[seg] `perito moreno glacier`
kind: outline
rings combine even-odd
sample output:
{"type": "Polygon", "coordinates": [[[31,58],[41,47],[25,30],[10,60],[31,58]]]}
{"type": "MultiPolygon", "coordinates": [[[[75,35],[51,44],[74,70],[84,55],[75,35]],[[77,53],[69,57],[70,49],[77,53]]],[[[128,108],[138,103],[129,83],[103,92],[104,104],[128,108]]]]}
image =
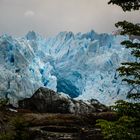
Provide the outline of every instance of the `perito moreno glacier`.
{"type": "Polygon", "coordinates": [[[71,32],[60,32],[57,36],[46,39],[42,37],[33,31],[28,33],[25,37],[17,38],[11,37],[13,36],[4,35],[0,37],[0,97],[8,96],[8,97],[12,103],[16,103],[18,99],[22,99],[26,97],[30,97],[39,87],[46,87],[54,90],[60,92],[67,94],[73,98],[87,100],[93,98],[98,100],[102,103],[107,104],[111,104],[115,101],[119,99],[124,99],[125,97],[124,93],[126,93],[129,89],[127,84],[123,83],[116,70],[120,65],[122,61],[132,60],[129,55],[130,51],[123,46],[119,45],[123,41],[129,38],[126,36],[103,34],[97,34],[96,32],[92,31],[84,34],[80,33],[74,34],[71,32]]]}

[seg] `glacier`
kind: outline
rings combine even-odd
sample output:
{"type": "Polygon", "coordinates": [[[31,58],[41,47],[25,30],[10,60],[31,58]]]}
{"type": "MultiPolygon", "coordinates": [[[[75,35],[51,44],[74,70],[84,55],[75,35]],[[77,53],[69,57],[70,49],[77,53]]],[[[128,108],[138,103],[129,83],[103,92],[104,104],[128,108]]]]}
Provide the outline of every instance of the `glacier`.
{"type": "Polygon", "coordinates": [[[16,103],[20,99],[31,97],[36,90],[41,87],[46,87],[54,90],[55,91],[64,93],[68,95],[73,98],[79,99],[86,100],[93,98],[99,100],[101,103],[109,105],[113,103],[119,99],[125,99],[125,94],[129,89],[126,83],[123,83],[116,70],[120,65],[122,61],[131,61],[132,59],[130,56],[130,51],[119,44],[124,40],[129,39],[128,36],[124,36],[108,34],[105,33],[99,34],[92,30],[87,33],[79,33],[75,34],[71,32],[61,32],[57,35],[53,37],[48,38],[44,38],[38,34],[33,31],[28,32],[28,34],[24,37],[14,37],[7,35],[2,35],[0,38],[0,97],[8,97],[11,103],[16,103]]]}

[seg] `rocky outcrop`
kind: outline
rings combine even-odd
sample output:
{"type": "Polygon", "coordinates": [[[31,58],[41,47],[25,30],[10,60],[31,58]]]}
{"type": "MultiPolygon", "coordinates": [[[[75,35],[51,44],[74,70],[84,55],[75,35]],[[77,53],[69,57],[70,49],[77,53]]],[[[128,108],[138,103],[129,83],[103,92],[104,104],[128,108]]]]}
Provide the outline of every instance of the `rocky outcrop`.
{"type": "Polygon", "coordinates": [[[53,113],[17,113],[9,111],[1,111],[0,109],[0,138],[3,139],[7,139],[5,140],[13,138],[15,140],[18,135],[22,133],[23,135],[18,138],[18,140],[20,139],[33,140],[103,140],[103,138],[100,127],[96,125],[95,124],[97,119],[106,119],[112,121],[116,120],[116,116],[115,113],[110,112],[100,113],[95,113],[87,115],[81,115],[53,113]],[[19,130],[15,129],[15,125],[17,127],[21,126],[23,127],[19,130]],[[10,138],[5,138],[4,136],[10,136],[10,138]]]}
{"type": "Polygon", "coordinates": [[[68,114],[46,113],[40,114],[42,113],[27,113],[23,114],[23,119],[24,117],[25,122],[30,122],[29,132],[30,132],[32,137],[30,138],[33,140],[58,140],[103,140],[101,129],[97,124],[96,126],[96,121],[99,119],[104,119],[110,121],[116,121],[118,118],[116,113],[114,112],[102,112],[100,113],[96,113],[81,115],[68,114]]]}
{"type": "Polygon", "coordinates": [[[61,113],[68,114],[66,113],[79,114],[87,114],[95,112],[98,112],[107,111],[107,107],[103,105],[96,100],[93,99],[89,101],[83,102],[85,101],[79,100],[75,100],[67,96],[65,96],[61,94],[57,93],[52,90],[45,88],[39,88],[34,94],[31,98],[27,98],[23,100],[19,101],[19,108],[26,109],[30,110],[34,112],[45,113],[61,113]]]}
{"type": "MultiPolygon", "coordinates": [[[[103,140],[101,132],[101,130],[98,126],[97,127],[93,121],[93,119],[89,118],[90,117],[82,115],[64,114],[54,114],[42,113],[44,114],[38,113],[33,113],[31,114],[24,114],[23,116],[25,121],[30,122],[29,132],[31,133],[31,139],[34,140],[57,140],[95,140],[93,139],[103,140]],[[86,121],[87,119],[91,119],[91,120],[86,121]]],[[[99,115],[92,114],[90,115],[94,117],[94,120],[96,123],[96,118],[100,118],[99,115]]]]}

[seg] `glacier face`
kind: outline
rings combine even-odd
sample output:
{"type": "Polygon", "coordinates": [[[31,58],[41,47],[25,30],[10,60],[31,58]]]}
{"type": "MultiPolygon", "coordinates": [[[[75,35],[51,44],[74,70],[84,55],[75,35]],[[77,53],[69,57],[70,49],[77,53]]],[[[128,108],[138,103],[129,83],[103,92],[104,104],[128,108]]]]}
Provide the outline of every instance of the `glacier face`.
{"type": "Polygon", "coordinates": [[[71,32],[60,32],[57,36],[50,38],[46,39],[42,37],[34,32],[29,32],[25,37],[19,38],[14,38],[10,36],[4,35],[0,37],[0,92],[0,97],[8,96],[14,104],[18,100],[26,97],[30,97],[39,87],[46,87],[54,90],[59,92],[63,92],[74,98],[87,100],[86,99],[94,98],[105,104],[109,104],[113,103],[116,99],[124,99],[125,97],[124,93],[129,90],[126,84],[122,83],[121,79],[116,71],[122,61],[129,60],[133,60],[129,56],[129,50],[119,44],[124,40],[129,38],[125,36],[117,36],[105,34],[98,34],[93,31],[90,32],[83,34],[82,33],[74,34],[71,32]]]}

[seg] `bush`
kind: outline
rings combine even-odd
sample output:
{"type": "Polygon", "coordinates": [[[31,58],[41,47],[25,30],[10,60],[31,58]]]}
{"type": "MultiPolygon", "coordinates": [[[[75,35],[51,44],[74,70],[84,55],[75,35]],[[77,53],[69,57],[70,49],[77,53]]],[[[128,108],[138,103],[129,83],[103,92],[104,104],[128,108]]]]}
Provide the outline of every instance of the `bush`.
{"type": "Polygon", "coordinates": [[[115,106],[113,106],[113,110],[114,108],[119,117],[116,121],[99,120],[97,120],[97,125],[99,125],[100,126],[105,139],[112,140],[136,140],[140,139],[140,103],[132,103],[124,101],[117,101],[115,106]]]}
{"type": "Polygon", "coordinates": [[[97,125],[100,125],[105,139],[112,140],[136,140],[140,139],[140,135],[139,134],[140,130],[137,126],[136,128],[135,125],[138,120],[135,118],[130,117],[126,116],[124,116],[119,119],[119,120],[114,122],[110,122],[105,120],[98,120],[97,123],[98,121],[97,125]]]}

